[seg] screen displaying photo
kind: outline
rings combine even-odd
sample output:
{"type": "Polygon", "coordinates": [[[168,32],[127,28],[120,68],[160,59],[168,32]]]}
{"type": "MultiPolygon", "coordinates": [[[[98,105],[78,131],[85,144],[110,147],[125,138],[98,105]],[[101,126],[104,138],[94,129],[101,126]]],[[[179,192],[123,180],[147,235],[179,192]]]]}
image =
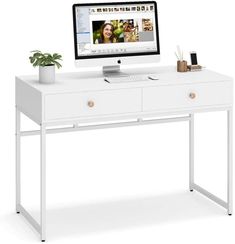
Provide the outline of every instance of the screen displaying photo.
{"type": "Polygon", "coordinates": [[[153,28],[153,23],[152,19],[123,19],[119,20],[112,20],[94,21],[92,22],[93,40],[93,44],[121,43],[136,42],[154,41],[153,28]]]}
{"type": "Polygon", "coordinates": [[[103,5],[78,7],[76,10],[76,29],[77,53],[79,56],[96,55],[109,55],[123,53],[150,52],[157,51],[157,39],[156,28],[157,24],[156,22],[154,4],[147,3],[131,4],[126,4],[125,3],[118,5],[103,5]]]}

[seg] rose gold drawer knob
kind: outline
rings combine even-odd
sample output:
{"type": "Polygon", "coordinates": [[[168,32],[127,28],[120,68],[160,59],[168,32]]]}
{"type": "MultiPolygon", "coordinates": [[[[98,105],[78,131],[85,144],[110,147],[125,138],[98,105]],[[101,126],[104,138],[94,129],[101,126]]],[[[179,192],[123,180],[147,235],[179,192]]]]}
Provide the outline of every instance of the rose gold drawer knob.
{"type": "Polygon", "coordinates": [[[191,99],[195,99],[196,97],[196,93],[192,92],[189,94],[189,96],[191,99]]]}
{"type": "Polygon", "coordinates": [[[88,101],[87,105],[90,107],[94,107],[95,104],[94,101],[88,101]]]}

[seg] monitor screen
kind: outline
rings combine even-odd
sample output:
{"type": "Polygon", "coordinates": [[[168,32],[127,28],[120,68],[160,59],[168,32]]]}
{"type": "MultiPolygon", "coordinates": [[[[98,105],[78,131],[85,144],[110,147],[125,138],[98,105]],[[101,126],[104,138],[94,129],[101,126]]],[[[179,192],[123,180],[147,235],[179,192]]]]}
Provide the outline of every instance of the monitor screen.
{"type": "Polygon", "coordinates": [[[146,2],[107,3],[85,4],[77,4],[73,5],[74,34],[75,50],[75,59],[99,58],[104,57],[112,57],[127,56],[160,54],[159,45],[157,13],[157,7],[156,2],[152,1],[146,2]]]}

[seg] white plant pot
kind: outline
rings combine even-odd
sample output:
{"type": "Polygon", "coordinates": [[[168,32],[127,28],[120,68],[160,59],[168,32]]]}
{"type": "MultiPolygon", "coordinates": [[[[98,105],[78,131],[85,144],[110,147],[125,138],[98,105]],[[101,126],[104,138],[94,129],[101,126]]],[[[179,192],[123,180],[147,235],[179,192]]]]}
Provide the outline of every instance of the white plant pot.
{"type": "Polygon", "coordinates": [[[51,84],[55,82],[55,65],[50,65],[48,66],[39,66],[39,83],[47,84],[51,84]]]}

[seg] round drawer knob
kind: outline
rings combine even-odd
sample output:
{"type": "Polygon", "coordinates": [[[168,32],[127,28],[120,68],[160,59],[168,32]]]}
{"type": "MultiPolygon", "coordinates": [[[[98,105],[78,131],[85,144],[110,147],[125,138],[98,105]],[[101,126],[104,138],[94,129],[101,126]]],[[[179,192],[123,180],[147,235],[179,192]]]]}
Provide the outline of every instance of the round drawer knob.
{"type": "Polygon", "coordinates": [[[94,107],[94,105],[95,105],[93,101],[88,101],[87,105],[90,107],[94,107]]]}
{"type": "Polygon", "coordinates": [[[189,94],[189,96],[191,99],[195,99],[196,97],[196,93],[192,92],[189,94]]]}

